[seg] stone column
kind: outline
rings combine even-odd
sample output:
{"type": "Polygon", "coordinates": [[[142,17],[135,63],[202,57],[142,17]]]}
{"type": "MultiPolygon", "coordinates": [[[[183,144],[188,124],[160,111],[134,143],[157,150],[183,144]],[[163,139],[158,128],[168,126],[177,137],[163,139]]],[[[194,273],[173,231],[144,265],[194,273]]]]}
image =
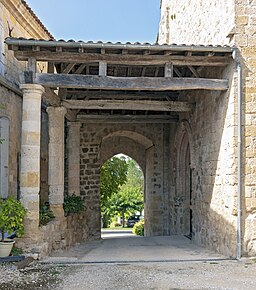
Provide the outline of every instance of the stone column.
{"type": "Polygon", "coordinates": [[[64,117],[67,111],[65,107],[48,107],[47,111],[49,119],[49,170],[48,174],[49,192],[49,201],[51,210],[54,212],[55,217],[60,219],[64,217],[63,205],[64,199],[64,117]]]}
{"type": "Polygon", "coordinates": [[[41,97],[45,89],[41,85],[29,84],[24,84],[20,86],[23,93],[22,125],[21,155],[20,182],[21,201],[28,210],[28,215],[24,222],[25,230],[25,238],[28,238],[32,242],[36,242],[39,238],[39,201],[40,179],[40,151],[41,117],[41,97]]]}
{"type": "Polygon", "coordinates": [[[68,125],[68,179],[68,191],[69,195],[75,194],[76,195],[80,195],[80,133],[81,123],[79,122],[69,122],[68,125]]]}

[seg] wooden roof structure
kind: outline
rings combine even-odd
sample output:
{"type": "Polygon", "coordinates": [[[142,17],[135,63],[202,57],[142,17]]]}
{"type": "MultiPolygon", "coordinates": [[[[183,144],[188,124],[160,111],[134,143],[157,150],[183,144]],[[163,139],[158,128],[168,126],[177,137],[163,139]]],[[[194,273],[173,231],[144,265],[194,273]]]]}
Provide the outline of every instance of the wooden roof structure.
{"type": "Polygon", "coordinates": [[[228,89],[228,80],[217,78],[212,79],[205,76],[205,68],[225,68],[232,60],[232,47],[210,46],[164,45],[143,43],[112,43],[53,40],[42,40],[7,38],[5,42],[18,60],[28,62],[28,69],[24,73],[24,83],[39,84],[46,88],[45,98],[50,106],[65,106],[69,112],[67,117],[70,121],[78,118],[87,122],[120,122],[121,119],[125,122],[171,122],[177,118],[177,112],[191,111],[193,104],[178,101],[179,94],[184,91],[193,90],[211,90],[224,91],[228,89]],[[48,62],[48,73],[38,72],[37,62],[48,62]]]}

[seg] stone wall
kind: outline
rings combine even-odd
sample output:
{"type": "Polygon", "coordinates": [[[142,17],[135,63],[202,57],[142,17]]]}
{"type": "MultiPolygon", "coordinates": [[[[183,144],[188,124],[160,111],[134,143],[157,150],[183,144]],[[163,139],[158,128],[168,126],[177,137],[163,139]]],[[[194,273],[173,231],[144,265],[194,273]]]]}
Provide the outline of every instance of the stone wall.
{"type": "Polygon", "coordinates": [[[87,209],[87,218],[90,236],[96,238],[100,238],[100,194],[99,190],[100,184],[100,170],[103,163],[114,155],[120,153],[126,154],[135,159],[144,171],[144,175],[146,180],[145,209],[146,235],[165,235],[169,232],[168,221],[168,203],[169,187],[167,190],[167,184],[164,184],[163,171],[163,164],[165,157],[163,153],[163,144],[164,124],[138,124],[134,125],[130,124],[83,124],[81,131],[81,195],[84,196],[87,209]]]}
{"type": "Polygon", "coordinates": [[[220,45],[229,44],[229,37],[233,30],[235,25],[235,13],[234,0],[213,0],[209,1],[201,0],[180,0],[176,1],[172,0],[162,0],[161,15],[159,31],[159,43],[194,44],[201,44],[205,45],[209,44],[216,45],[220,45]]]}
{"type": "MultiPolygon", "coordinates": [[[[238,48],[236,58],[242,64],[243,76],[243,99],[244,103],[243,110],[243,152],[242,217],[243,254],[256,255],[256,218],[255,214],[256,202],[255,140],[256,128],[255,92],[256,78],[256,28],[255,23],[256,1],[238,0],[221,1],[217,0],[213,1],[183,0],[178,1],[162,0],[161,20],[159,31],[159,43],[200,44],[233,45],[238,48]]],[[[194,95],[197,105],[194,114],[187,118],[191,127],[192,133],[193,145],[200,154],[194,158],[193,179],[194,209],[199,206],[200,210],[193,216],[194,224],[195,238],[199,243],[218,250],[224,253],[235,255],[236,238],[235,233],[236,225],[237,181],[237,77],[234,63],[225,71],[223,76],[230,79],[230,90],[225,94],[217,95],[202,93],[194,95]],[[212,126],[208,125],[213,122],[212,126]]]]}
{"type": "Polygon", "coordinates": [[[22,100],[20,96],[18,96],[13,92],[2,86],[0,86],[0,117],[8,117],[10,126],[9,137],[9,169],[8,167],[9,174],[9,193],[16,198],[18,186],[18,175],[19,175],[18,171],[19,161],[20,143],[21,133],[20,129],[21,119],[21,110],[22,100]]]}
{"type": "MultiPolygon", "coordinates": [[[[20,75],[26,66],[26,62],[19,62],[14,58],[13,51],[9,51],[7,46],[4,43],[4,39],[11,35],[12,37],[41,38],[49,39],[50,36],[35,19],[35,18],[21,0],[2,0],[0,3],[0,117],[8,117],[10,124],[9,157],[9,194],[15,197],[18,195],[19,179],[20,146],[21,138],[21,121],[22,99],[22,94],[19,89],[20,75]],[[11,28],[12,32],[9,31],[11,28]]],[[[40,63],[39,65],[44,71],[48,68],[45,63],[40,63]]],[[[44,149],[42,158],[42,162],[46,161],[46,154],[44,149]]],[[[45,193],[48,189],[44,189],[45,193]]]]}
{"type": "Polygon", "coordinates": [[[40,235],[39,240],[37,244],[32,244],[24,243],[24,239],[16,239],[17,246],[22,247],[23,250],[31,255],[36,259],[41,259],[49,255],[52,251],[67,249],[71,246],[89,239],[88,234],[88,230],[84,213],[78,213],[67,216],[60,220],[54,220],[43,226],[40,226],[40,235]]]}
{"type": "Polygon", "coordinates": [[[242,223],[243,233],[243,247],[244,253],[251,255],[256,255],[256,215],[255,211],[256,207],[256,141],[256,98],[256,42],[256,1],[242,1],[236,1],[236,26],[233,38],[233,42],[238,48],[238,57],[242,65],[243,73],[243,91],[244,111],[242,116],[244,127],[243,135],[244,137],[242,141],[244,150],[243,155],[244,159],[243,166],[244,181],[243,188],[243,219],[242,223]]]}
{"type": "MultiPolygon", "coordinates": [[[[13,51],[9,51],[7,46],[4,43],[4,39],[11,36],[17,38],[22,37],[26,38],[43,39],[49,39],[50,36],[35,19],[35,18],[27,8],[21,0],[2,0],[0,4],[0,27],[2,27],[3,34],[0,34],[0,45],[3,49],[4,57],[2,61],[4,65],[4,70],[2,76],[8,81],[17,89],[19,85],[19,80],[20,74],[26,66],[26,62],[20,62],[14,58],[13,51]],[[12,32],[8,31],[12,28],[12,32]]],[[[38,63],[38,69],[43,69],[43,71],[47,70],[47,65],[44,63],[38,63]]]]}
{"type": "MultiPolygon", "coordinates": [[[[180,114],[180,126],[177,130],[175,140],[170,142],[173,147],[171,164],[174,176],[173,184],[176,188],[176,194],[170,198],[170,210],[173,216],[170,220],[171,232],[187,234],[189,227],[188,222],[192,217],[192,238],[199,244],[228,255],[235,256],[236,252],[236,198],[237,194],[236,185],[237,180],[236,151],[236,132],[235,128],[236,122],[236,82],[233,77],[235,70],[234,63],[222,73],[216,70],[205,71],[206,77],[228,78],[230,82],[230,88],[227,93],[195,92],[188,95],[184,94],[183,98],[193,100],[196,104],[196,109],[190,114],[180,114]],[[185,187],[186,179],[184,164],[181,163],[182,157],[182,144],[184,136],[188,139],[190,151],[191,183],[191,207],[189,202],[185,187]],[[192,216],[188,218],[190,206],[192,210],[192,216]]],[[[190,44],[219,45],[228,44],[232,37],[231,33],[235,23],[235,7],[232,1],[198,1],[194,0],[188,1],[162,1],[162,12],[159,35],[159,42],[164,43],[190,44]]]]}

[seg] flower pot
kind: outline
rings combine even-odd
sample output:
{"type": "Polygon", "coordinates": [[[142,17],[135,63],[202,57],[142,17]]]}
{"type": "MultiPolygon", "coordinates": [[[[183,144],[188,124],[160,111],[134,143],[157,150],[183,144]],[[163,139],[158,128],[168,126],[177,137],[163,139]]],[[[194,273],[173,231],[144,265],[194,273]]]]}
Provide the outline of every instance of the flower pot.
{"type": "Polygon", "coordinates": [[[14,240],[10,239],[5,239],[4,242],[0,241],[0,257],[6,257],[10,255],[12,248],[15,242],[14,240]]]}

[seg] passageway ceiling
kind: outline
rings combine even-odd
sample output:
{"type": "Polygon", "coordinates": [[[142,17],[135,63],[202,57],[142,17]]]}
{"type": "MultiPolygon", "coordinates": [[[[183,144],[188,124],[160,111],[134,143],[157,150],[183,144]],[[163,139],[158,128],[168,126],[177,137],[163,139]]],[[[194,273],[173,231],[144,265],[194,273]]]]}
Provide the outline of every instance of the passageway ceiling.
{"type": "Polygon", "coordinates": [[[34,40],[7,38],[6,42],[10,50],[14,51],[15,56],[19,61],[28,61],[28,69],[24,73],[24,83],[42,84],[46,89],[45,98],[49,106],[65,106],[68,110],[67,118],[72,121],[77,119],[88,122],[149,122],[177,122],[177,113],[189,111],[193,108],[193,104],[185,101],[179,101],[179,96],[182,92],[201,89],[223,91],[228,90],[228,80],[219,78],[220,70],[227,66],[232,60],[232,49],[228,47],[144,44],[87,42],[34,40]],[[38,72],[37,62],[48,62],[48,72],[38,72]],[[216,78],[206,78],[206,67],[216,71],[216,78]]]}

